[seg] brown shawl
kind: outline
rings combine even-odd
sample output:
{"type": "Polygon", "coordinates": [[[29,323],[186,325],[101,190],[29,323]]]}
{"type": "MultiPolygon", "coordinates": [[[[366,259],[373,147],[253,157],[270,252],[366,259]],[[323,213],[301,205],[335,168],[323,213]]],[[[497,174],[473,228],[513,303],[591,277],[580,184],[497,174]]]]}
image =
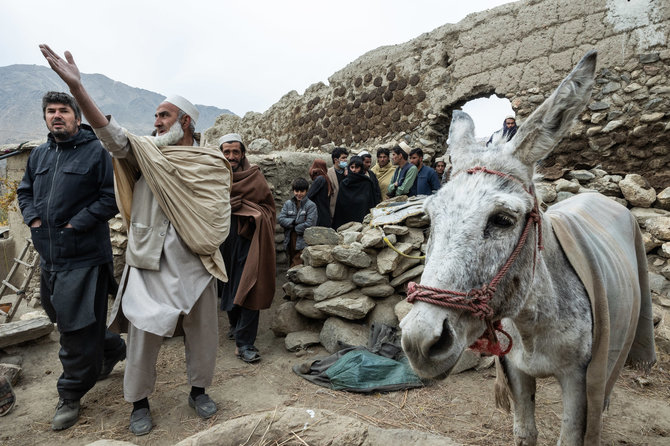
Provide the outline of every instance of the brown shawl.
{"type": "Polygon", "coordinates": [[[233,303],[253,310],[257,310],[269,308],[274,297],[276,269],[275,243],[274,236],[275,232],[276,212],[274,200],[268,184],[258,166],[250,164],[246,157],[243,157],[238,172],[233,172],[233,181],[231,193],[231,202],[232,214],[238,216],[238,235],[250,239],[251,243],[243,271],[233,303]]]}

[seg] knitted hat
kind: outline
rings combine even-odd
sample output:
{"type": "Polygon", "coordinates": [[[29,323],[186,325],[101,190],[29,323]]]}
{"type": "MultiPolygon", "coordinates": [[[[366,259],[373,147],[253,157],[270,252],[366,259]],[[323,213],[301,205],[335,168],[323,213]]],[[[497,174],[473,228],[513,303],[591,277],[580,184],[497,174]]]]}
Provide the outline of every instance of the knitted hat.
{"type": "Polygon", "coordinates": [[[194,126],[199,117],[199,113],[196,107],[189,101],[183,97],[178,95],[174,95],[167,98],[163,102],[169,102],[177,107],[190,117],[194,124],[194,126]]]}
{"type": "Polygon", "coordinates": [[[243,141],[242,140],[241,135],[240,135],[236,133],[229,133],[219,138],[218,142],[219,146],[224,143],[227,143],[238,142],[243,145],[243,141]]]}

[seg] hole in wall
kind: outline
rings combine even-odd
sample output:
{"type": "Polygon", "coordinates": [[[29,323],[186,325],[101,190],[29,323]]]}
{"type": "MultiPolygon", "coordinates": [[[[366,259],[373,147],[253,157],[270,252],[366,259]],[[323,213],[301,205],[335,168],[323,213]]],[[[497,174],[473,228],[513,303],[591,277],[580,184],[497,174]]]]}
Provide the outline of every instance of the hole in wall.
{"type": "Polygon", "coordinates": [[[494,94],[487,97],[481,97],[470,100],[464,103],[459,109],[469,114],[475,123],[475,135],[478,140],[482,138],[488,139],[492,133],[502,128],[506,116],[515,115],[510,102],[507,98],[500,97],[494,94]]]}

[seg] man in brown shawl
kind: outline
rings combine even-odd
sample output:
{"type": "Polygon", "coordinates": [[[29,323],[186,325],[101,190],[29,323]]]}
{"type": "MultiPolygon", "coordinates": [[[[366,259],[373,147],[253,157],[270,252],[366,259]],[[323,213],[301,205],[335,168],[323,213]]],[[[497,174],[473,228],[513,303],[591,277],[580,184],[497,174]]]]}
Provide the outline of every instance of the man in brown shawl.
{"type": "Polygon", "coordinates": [[[276,215],[275,203],[269,187],[258,165],[251,165],[246,157],[246,149],[239,134],[231,133],[219,138],[220,150],[229,162],[233,171],[233,182],[231,192],[231,216],[230,231],[227,239],[220,247],[225,263],[229,282],[219,282],[219,294],[221,298],[221,309],[227,311],[230,324],[228,337],[236,341],[236,355],[242,360],[249,363],[260,361],[261,357],[257,349],[254,345],[258,329],[260,309],[269,308],[273,299],[275,288],[275,245],[274,238],[276,215]]]}

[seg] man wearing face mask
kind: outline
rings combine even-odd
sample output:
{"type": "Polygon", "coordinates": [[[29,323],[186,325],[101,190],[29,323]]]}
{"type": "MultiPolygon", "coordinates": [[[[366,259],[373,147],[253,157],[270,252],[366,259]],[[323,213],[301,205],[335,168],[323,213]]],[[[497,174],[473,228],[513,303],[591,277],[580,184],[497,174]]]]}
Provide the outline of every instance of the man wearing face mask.
{"type": "Polygon", "coordinates": [[[94,131],[113,158],[117,205],[128,230],[128,244],[126,252],[126,266],[112,314],[112,330],[128,330],[128,342],[123,391],[125,399],[133,404],[130,420],[130,430],[136,435],[147,435],[153,427],[148,398],[156,385],[156,362],[164,338],[184,333],[188,382],[191,387],[187,402],[201,418],[211,418],[217,411],[217,406],[205,392],[213,378],[218,341],[216,279],[227,281],[225,266],[218,248],[227,236],[230,220],[230,196],[231,176],[230,165],[217,149],[200,146],[194,130],[199,114],[195,106],[181,96],[170,97],[158,105],[155,115],[156,137],[134,135],[121,128],[113,118],[104,115],[83,86],[78,68],[69,52],[62,58],[46,45],[40,45],[40,49],[51,67],[68,86],[94,131]]]}
{"type": "Polygon", "coordinates": [[[335,210],[340,184],[347,174],[347,165],[348,151],[344,148],[340,147],[336,147],[331,154],[333,166],[326,172],[332,186],[332,193],[330,197],[330,210],[333,220],[335,217],[335,210]]]}

